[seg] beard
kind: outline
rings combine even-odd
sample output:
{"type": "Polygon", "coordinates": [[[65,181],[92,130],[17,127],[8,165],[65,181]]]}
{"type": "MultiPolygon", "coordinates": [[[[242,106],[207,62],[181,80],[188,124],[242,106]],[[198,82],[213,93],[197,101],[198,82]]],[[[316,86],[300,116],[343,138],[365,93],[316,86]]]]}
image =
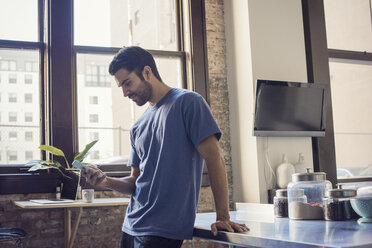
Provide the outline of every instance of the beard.
{"type": "Polygon", "coordinates": [[[129,97],[139,106],[143,106],[144,104],[148,102],[152,95],[152,86],[148,81],[144,80],[142,80],[141,83],[142,83],[136,92],[131,94],[129,97]],[[134,101],[133,98],[136,98],[134,101]]]}

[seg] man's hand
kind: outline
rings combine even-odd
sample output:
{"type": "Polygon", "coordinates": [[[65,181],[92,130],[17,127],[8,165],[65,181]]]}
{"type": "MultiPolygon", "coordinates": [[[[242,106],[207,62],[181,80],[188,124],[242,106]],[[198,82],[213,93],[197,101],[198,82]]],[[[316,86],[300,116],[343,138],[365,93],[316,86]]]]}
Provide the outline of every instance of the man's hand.
{"type": "Polygon", "coordinates": [[[102,184],[104,185],[107,180],[106,179],[106,174],[96,167],[89,165],[87,166],[91,169],[87,172],[89,173],[85,173],[85,168],[81,169],[81,175],[82,175],[86,178],[86,182],[92,185],[97,185],[102,184]],[[98,174],[99,176],[101,173],[102,177],[98,178],[98,174]]]}
{"type": "Polygon", "coordinates": [[[245,232],[249,231],[249,229],[245,224],[241,224],[233,222],[228,220],[229,221],[217,221],[211,225],[211,230],[214,236],[217,236],[218,232],[218,230],[224,230],[230,232],[245,232]]]}

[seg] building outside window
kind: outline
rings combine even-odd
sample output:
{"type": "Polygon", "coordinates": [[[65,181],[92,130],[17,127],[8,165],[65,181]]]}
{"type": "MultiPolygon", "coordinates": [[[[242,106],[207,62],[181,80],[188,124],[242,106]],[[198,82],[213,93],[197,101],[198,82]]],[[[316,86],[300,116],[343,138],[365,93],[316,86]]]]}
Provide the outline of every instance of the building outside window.
{"type": "Polygon", "coordinates": [[[95,150],[91,152],[91,156],[92,158],[90,159],[95,159],[96,160],[100,158],[99,153],[99,151],[95,150]]]}
{"type": "Polygon", "coordinates": [[[98,104],[98,96],[89,96],[89,104],[98,104]]]}
{"type": "Polygon", "coordinates": [[[26,131],[25,134],[25,141],[33,141],[33,132],[31,131],[26,131]]]}
{"type": "Polygon", "coordinates": [[[16,141],[17,139],[17,132],[13,131],[9,132],[9,140],[12,141],[16,141]]]}
{"type": "Polygon", "coordinates": [[[9,93],[9,103],[16,103],[17,101],[17,94],[15,93],[9,93]]]}
{"type": "Polygon", "coordinates": [[[99,120],[98,115],[99,114],[90,114],[89,117],[89,122],[92,123],[98,123],[99,120]]]}
{"type": "Polygon", "coordinates": [[[18,160],[17,151],[8,151],[8,160],[9,162],[16,161],[18,160]]]}
{"type": "Polygon", "coordinates": [[[34,159],[39,159],[41,155],[38,148],[44,135],[39,131],[47,129],[41,127],[41,122],[36,121],[24,122],[30,120],[40,120],[40,113],[45,113],[41,108],[45,107],[43,100],[43,95],[40,87],[44,82],[41,76],[45,73],[39,65],[44,64],[44,59],[46,58],[43,54],[44,50],[43,37],[43,18],[39,18],[43,13],[38,11],[43,1],[39,0],[19,0],[15,1],[0,1],[0,7],[1,11],[0,20],[0,76],[2,80],[0,90],[0,94],[7,98],[9,93],[16,93],[18,99],[14,101],[16,95],[11,96],[11,103],[6,99],[0,102],[0,114],[7,117],[5,122],[0,123],[0,130],[7,133],[12,132],[16,132],[20,134],[25,134],[25,139],[20,138],[10,143],[7,138],[0,141],[0,151],[4,151],[2,158],[0,161],[0,166],[4,165],[23,164],[27,162],[24,155],[26,151],[33,150],[34,159]],[[26,132],[32,134],[27,137],[26,132]],[[27,139],[32,137],[32,141],[27,139]],[[24,95],[24,101],[21,100],[24,95]],[[28,140],[26,144],[24,140],[28,140]]]}
{"type": "Polygon", "coordinates": [[[9,112],[9,122],[17,122],[17,112],[9,112]]]}
{"type": "Polygon", "coordinates": [[[31,112],[26,112],[25,115],[25,122],[32,122],[33,120],[33,113],[31,112]]]}
{"type": "Polygon", "coordinates": [[[85,74],[86,79],[85,79],[87,88],[88,87],[92,86],[101,87],[110,87],[111,82],[110,79],[109,75],[107,75],[108,66],[104,65],[96,65],[92,64],[94,65],[86,65],[86,76],[85,74]]]}
{"type": "Polygon", "coordinates": [[[99,132],[90,132],[90,139],[91,141],[98,140],[99,140],[99,132]]]}
{"type": "Polygon", "coordinates": [[[28,72],[38,72],[39,68],[39,64],[37,62],[33,61],[25,61],[25,71],[28,72]]]}
{"type": "Polygon", "coordinates": [[[24,77],[24,83],[27,84],[32,84],[33,82],[33,80],[32,75],[28,74],[25,74],[24,77]]]}
{"type": "Polygon", "coordinates": [[[9,75],[9,84],[16,84],[17,82],[17,74],[11,73],[9,75]]]}
{"type": "Polygon", "coordinates": [[[25,103],[32,103],[32,93],[25,93],[24,98],[25,103]]]}
{"type": "Polygon", "coordinates": [[[0,59],[0,70],[7,71],[16,71],[16,62],[14,61],[8,60],[4,60],[0,59]]]}
{"type": "Polygon", "coordinates": [[[33,159],[33,151],[25,151],[25,160],[28,161],[33,159]]]}

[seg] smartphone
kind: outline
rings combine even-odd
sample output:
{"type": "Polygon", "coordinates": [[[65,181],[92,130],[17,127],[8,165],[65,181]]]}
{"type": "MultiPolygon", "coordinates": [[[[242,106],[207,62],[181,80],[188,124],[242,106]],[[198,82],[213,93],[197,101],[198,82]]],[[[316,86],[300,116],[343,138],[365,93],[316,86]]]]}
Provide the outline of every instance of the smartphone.
{"type": "MultiPolygon", "coordinates": [[[[87,173],[88,173],[90,169],[89,167],[76,160],[75,159],[72,163],[72,165],[76,168],[80,169],[84,168],[86,174],[87,173]]],[[[100,174],[99,173],[98,178],[100,178],[104,175],[100,174]]],[[[96,172],[97,171],[93,171],[92,175],[94,175],[96,172]]]]}

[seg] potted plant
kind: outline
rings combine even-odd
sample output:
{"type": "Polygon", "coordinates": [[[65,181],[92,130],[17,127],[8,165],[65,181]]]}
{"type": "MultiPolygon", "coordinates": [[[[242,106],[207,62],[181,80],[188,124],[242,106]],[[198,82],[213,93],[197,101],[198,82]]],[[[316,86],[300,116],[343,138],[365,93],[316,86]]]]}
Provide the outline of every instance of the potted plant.
{"type": "MultiPolygon", "coordinates": [[[[61,198],[70,199],[76,200],[76,195],[80,182],[80,169],[72,168],[71,163],[67,159],[63,151],[53,146],[47,145],[40,145],[39,149],[50,153],[55,156],[59,156],[64,158],[65,163],[61,164],[59,161],[53,160],[33,160],[29,161],[26,165],[31,166],[28,171],[46,170],[49,172],[50,168],[51,169],[57,170],[62,176],[61,198]]],[[[87,155],[89,151],[99,140],[95,140],[85,146],[84,151],[80,152],[74,156],[74,160],[82,162],[87,155]]]]}

